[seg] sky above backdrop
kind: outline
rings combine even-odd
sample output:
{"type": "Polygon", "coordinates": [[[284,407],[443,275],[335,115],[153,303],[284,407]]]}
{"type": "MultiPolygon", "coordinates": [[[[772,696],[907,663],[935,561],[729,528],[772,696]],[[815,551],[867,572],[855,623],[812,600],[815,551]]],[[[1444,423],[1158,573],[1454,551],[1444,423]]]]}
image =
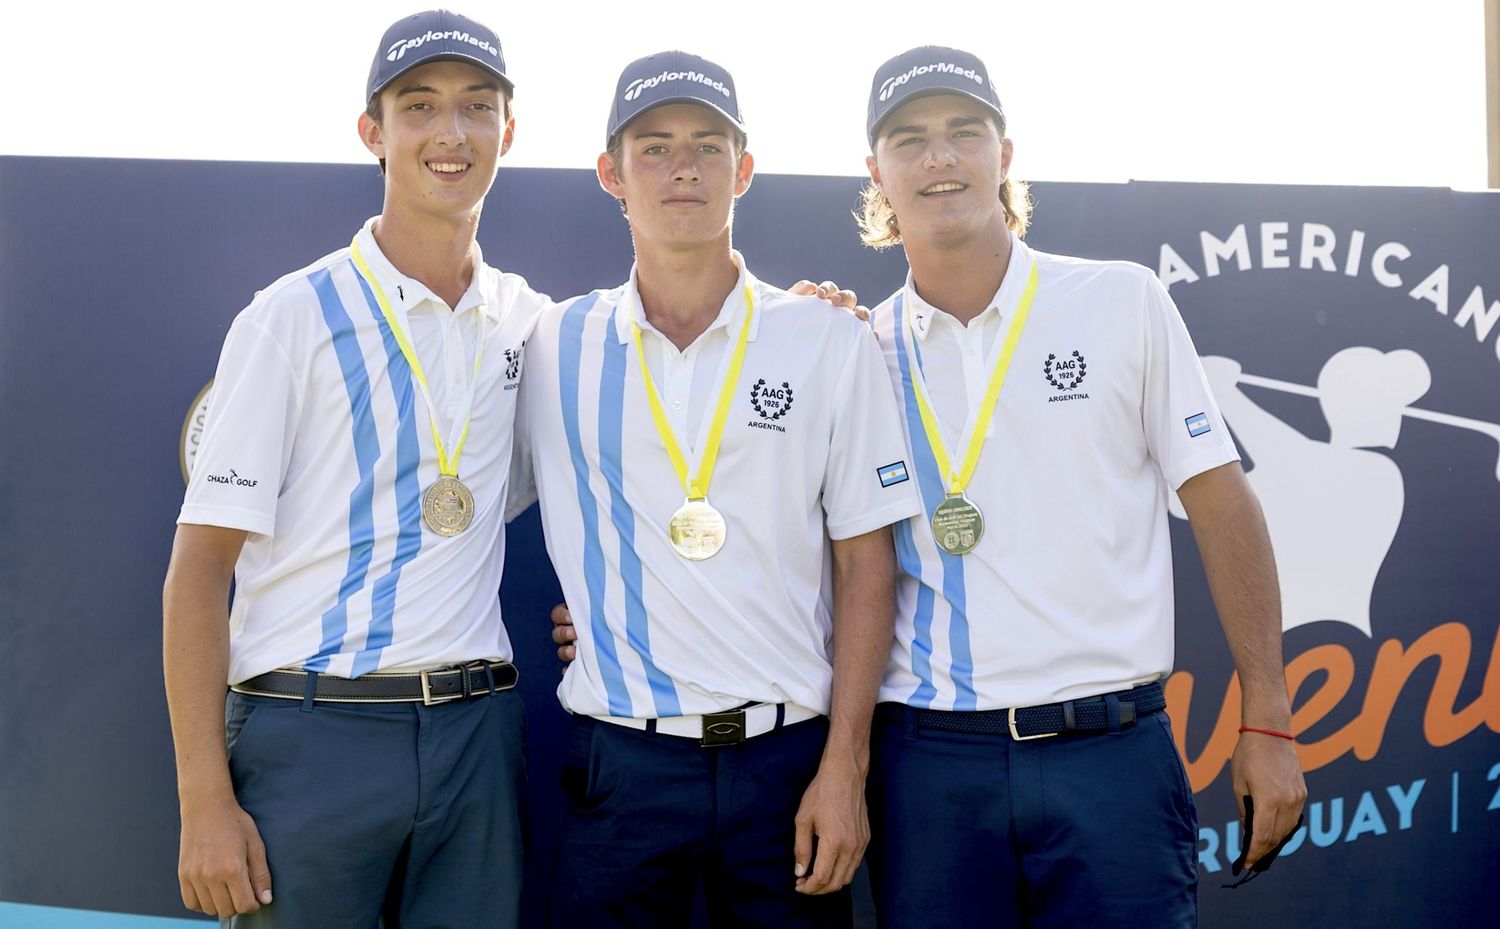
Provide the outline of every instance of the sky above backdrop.
{"type": "MultiPolygon", "coordinates": [[[[516,89],[517,137],[505,166],[592,168],[601,148],[609,103],[620,69],[635,57],[675,47],[727,66],[736,81],[759,173],[853,175],[864,173],[864,114],[871,77],[879,62],[916,44],[962,47],[984,58],[1006,109],[1018,177],[1047,181],[1114,182],[1134,180],[1484,188],[1486,183],[1483,0],[1437,0],[1421,5],[1383,0],[1054,2],[870,2],[648,3],[635,0],[509,4],[457,0],[453,7],[497,30],[516,89]]],[[[11,3],[0,15],[0,76],[15,95],[10,119],[0,124],[0,154],[343,163],[371,161],[355,133],[367,71],[385,27],[421,8],[421,0],[96,3],[91,0],[62,7],[11,3]]]]}

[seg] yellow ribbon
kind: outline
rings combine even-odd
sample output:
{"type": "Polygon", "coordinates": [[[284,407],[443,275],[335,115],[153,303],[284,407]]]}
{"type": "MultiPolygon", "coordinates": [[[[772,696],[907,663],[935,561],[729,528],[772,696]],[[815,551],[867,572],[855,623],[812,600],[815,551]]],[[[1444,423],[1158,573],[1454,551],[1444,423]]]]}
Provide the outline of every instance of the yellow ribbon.
{"type": "Polygon", "coordinates": [[[950,496],[962,494],[973,474],[1004,382],[1036,293],[1038,282],[1037,266],[1033,261],[1023,294],[996,361],[980,406],[964,445],[965,453],[960,468],[954,471],[938,420],[928,397],[924,378],[915,356],[912,313],[905,313],[908,332],[907,351],[915,395],[923,426],[940,472],[947,476],[950,496]]]}
{"type": "Polygon", "coordinates": [[[423,367],[397,316],[394,312],[378,280],[369,267],[358,246],[357,238],[351,242],[351,255],[356,268],[370,287],[385,319],[420,388],[429,413],[429,423],[438,459],[440,475],[457,478],[459,462],[472,419],[472,407],[485,341],[486,327],[481,326],[477,333],[478,342],[475,349],[474,366],[470,376],[469,393],[463,411],[461,430],[450,458],[437,426],[437,415],[423,367]]]}
{"type": "Polygon", "coordinates": [[[723,383],[720,387],[713,418],[696,474],[689,474],[689,467],[664,410],[646,362],[640,327],[635,321],[633,304],[629,309],[630,328],[653,420],[665,447],[671,464],[689,500],[706,500],[719,446],[742,366],[753,314],[753,298],[751,286],[747,283],[744,289],[746,311],[723,383]]]}

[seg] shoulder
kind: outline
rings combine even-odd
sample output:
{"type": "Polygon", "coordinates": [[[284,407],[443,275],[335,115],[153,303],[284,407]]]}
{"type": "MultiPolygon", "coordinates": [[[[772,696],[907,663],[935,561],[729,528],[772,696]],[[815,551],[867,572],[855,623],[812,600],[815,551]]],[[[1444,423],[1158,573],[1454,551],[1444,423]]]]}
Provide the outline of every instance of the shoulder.
{"type": "Polygon", "coordinates": [[[258,291],[236,318],[236,325],[252,325],[273,333],[286,330],[310,314],[322,315],[324,302],[332,293],[323,289],[332,286],[333,272],[348,266],[349,250],[344,248],[325,256],[310,264],[282,276],[258,291]]]}
{"type": "Polygon", "coordinates": [[[817,297],[797,295],[757,279],[755,283],[755,294],[760,304],[757,308],[767,326],[791,339],[801,340],[817,337],[823,340],[856,339],[862,334],[868,338],[868,325],[846,309],[833,306],[817,297]]]}
{"type": "Polygon", "coordinates": [[[543,301],[536,312],[537,319],[533,339],[554,343],[560,338],[565,324],[571,331],[588,323],[590,317],[608,317],[621,298],[624,284],[611,289],[602,289],[556,301],[543,297],[543,301]]]}

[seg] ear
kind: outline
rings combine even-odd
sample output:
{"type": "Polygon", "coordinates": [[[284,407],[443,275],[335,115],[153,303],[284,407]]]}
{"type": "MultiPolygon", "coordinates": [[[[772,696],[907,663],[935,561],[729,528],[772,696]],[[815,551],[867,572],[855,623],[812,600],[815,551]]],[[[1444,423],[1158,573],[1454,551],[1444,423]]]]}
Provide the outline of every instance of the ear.
{"type": "Polygon", "coordinates": [[[884,190],[877,160],[874,153],[866,157],[866,166],[869,173],[872,184],[878,189],[884,190]]]}
{"type": "Polygon", "coordinates": [[[358,132],[363,145],[378,159],[385,158],[382,126],[366,113],[361,113],[358,122],[358,132]]]}
{"type": "Polygon", "coordinates": [[[1003,138],[1001,141],[1001,174],[1000,178],[1003,183],[1007,179],[1010,172],[1010,168],[1013,155],[1013,144],[1009,138],[1003,138]]]}
{"type": "Polygon", "coordinates": [[[502,157],[507,153],[513,142],[515,127],[515,119],[513,115],[506,121],[503,132],[502,140],[497,157],[502,157]]]}
{"type": "Polygon", "coordinates": [[[601,188],[617,200],[623,199],[625,194],[619,172],[613,158],[608,152],[599,154],[596,165],[596,171],[601,188]]]}
{"type": "Polygon", "coordinates": [[[734,196],[739,197],[744,195],[750,187],[754,176],[754,158],[748,151],[741,155],[737,171],[734,196]]]}

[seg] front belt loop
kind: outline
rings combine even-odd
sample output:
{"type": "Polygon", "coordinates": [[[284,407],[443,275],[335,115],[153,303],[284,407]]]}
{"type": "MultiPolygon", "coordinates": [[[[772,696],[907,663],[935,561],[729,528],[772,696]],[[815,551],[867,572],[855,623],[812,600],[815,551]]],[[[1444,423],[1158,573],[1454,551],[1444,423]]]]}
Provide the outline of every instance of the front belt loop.
{"type": "MultiPolygon", "coordinates": [[[[1122,727],[1121,708],[1121,702],[1114,693],[1102,695],[1105,703],[1107,731],[1112,733],[1120,731],[1122,727]]],[[[1132,703],[1131,708],[1132,721],[1134,708],[1132,703]]]]}
{"type": "Polygon", "coordinates": [[[1076,728],[1076,719],[1075,704],[1071,699],[1062,703],[1063,719],[1063,727],[1065,731],[1074,731],[1076,728]]]}
{"type": "Polygon", "coordinates": [[[312,712],[316,695],[319,672],[313,671],[307,671],[303,701],[300,708],[302,712],[312,712]]]}
{"type": "Polygon", "coordinates": [[[494,696],[496,692],[495,682],[494,678],[492,665],[488,660],[481,663],[485,674],[489,690],[489,696],[494,696]]]}

